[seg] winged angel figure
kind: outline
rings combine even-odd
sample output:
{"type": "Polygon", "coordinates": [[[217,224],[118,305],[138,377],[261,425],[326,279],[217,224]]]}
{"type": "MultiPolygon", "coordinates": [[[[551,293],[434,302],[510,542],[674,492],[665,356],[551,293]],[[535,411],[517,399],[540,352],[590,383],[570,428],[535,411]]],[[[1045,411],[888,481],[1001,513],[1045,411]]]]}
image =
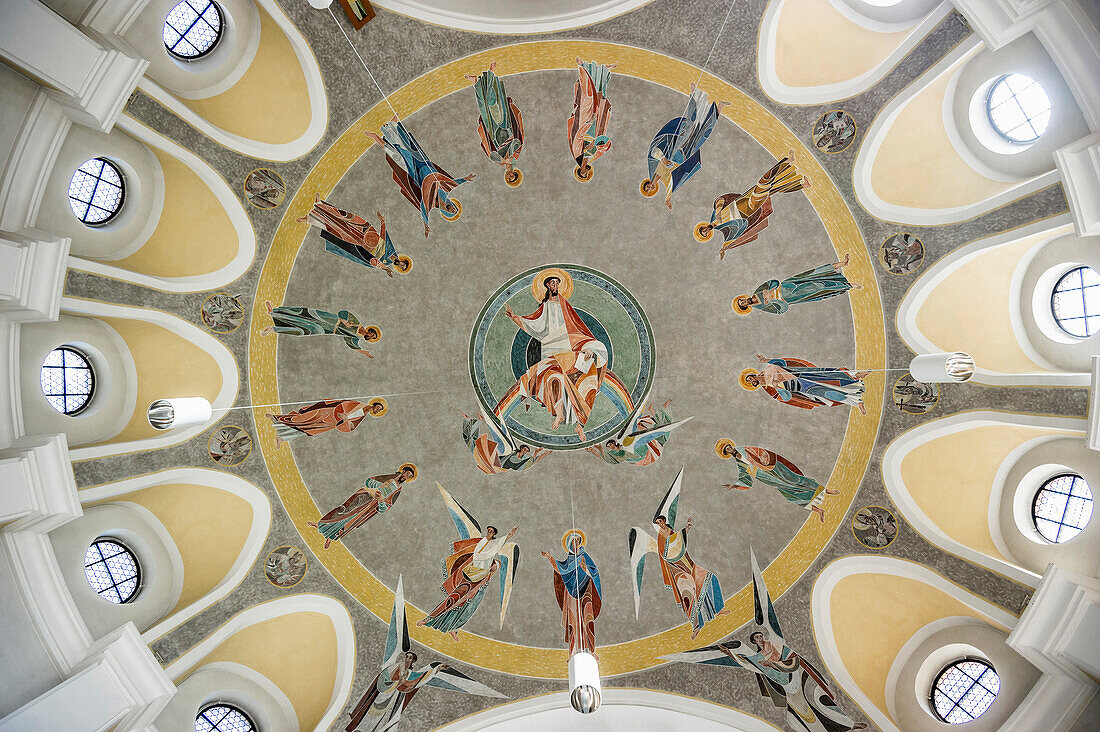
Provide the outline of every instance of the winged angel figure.
{"type": "Polygon", "coordinates": [[[480,410],[477,420],[460,412],[463,418],[462,427],[462,439],[473,455],[479,469],[490,475],[503,473],[507,471],[520,471],[529,468],[548,454],[551,450],[544,448],[532,448],[528,445],[513,440],[500,420],[494,413],[480,410]]]}
{"type": "Polygon", "coordinates": [[[379,673],[352,712],[350,721],[346,727],[346,732],[355,732],[367,716],[375,719],[369,732],[387,732],[398,725],[402,713],[409,705],[418,691],[424,687],[435,687],[463,693],[494,698],[507,698],[501,694],[441,662],[432,662],[413,670],[418,655],[412,651],[405,611],[405,603],[402,581],[399,576],[393,609],[391,615],[384,659],[379,673]]]}
{"type": "Polygon", "coordinates": [[[786,707],[786,721],[790,729],[800,732],[845,732],[867,728],[865,723],[855,723],[840,709],[821,672],[786,644],[781,627],[754,553],[751,552],[756,630],[750,634],[748,644],[735,640],[687,652],[661,656],[666,660],[749,669],[755,673],[761,696],[769,698],[776,707],[786,707]]]}
{"type": "Polygon", "coordinates": [[[487,587],[494,574],[499,574],[500,600],[500,624],[502,628],[519,559],[519,547],[511,540],[519,528],[514,528],[505,536],[499,537],[496,527],[488,525],[483,532],[480,525],[441,485],[436,483],[460,537],[452,546],[452,553],[442,561],[444,581],[441,590],[446,596],[425,618],[417,622],[417,626],[426,626],[450,634],[456,641],[458,631],[473,615],[481,604],[487,587]]]}
{"type": "Polygon", "coordinates": [[[653,526],[658,532],[655,538],[645,528],[633,527],[628,535],[636,620],[639,612],[641,584],[646,556],[651,552],[656,554],[661,566],[662,578],[666,587],[674,592],[677,602],[690,621],[693,639],[699,634],[705,623],[720,615],[728,614],[718,578],[711,572],[694,562],[688,553],[688,532],[694,525],[693,518],[689,517],[682,530],[674,530],[683,472],[681,468],[654,515],[653,526]]]}
{"type": "Polygon", "coordinates": [[[648,407],[648,397],[643,399],[619,433],[602,444],[586,448],[586,450],[600,457],[610,465],[626,463],[638,466],[648,465],[656,461],[661,455],[661,451],[672,430],[690,421],[692,416],[675,422],[667,410],[672,400],[667,401],[655,410],[648,407]]]}

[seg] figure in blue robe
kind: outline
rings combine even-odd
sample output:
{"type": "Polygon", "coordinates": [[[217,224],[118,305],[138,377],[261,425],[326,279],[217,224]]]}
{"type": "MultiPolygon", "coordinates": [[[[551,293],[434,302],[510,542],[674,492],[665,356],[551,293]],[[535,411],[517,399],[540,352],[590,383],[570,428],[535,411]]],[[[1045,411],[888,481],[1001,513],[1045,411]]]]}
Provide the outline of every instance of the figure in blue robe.
{"type": "Polygon", "coordinates": [[[819,367],[807,361],[793,358],[777,358],[769,359],[758,353],[756,358],[766,365],[758,370],[746,369],[740,373],[740,384],[745,389],[751,391],[761,386],[770,397],[789,405],[809,410],[821,406],[832,406],[847,405],[856,407],[862,414],[866,414],[866,407],[863,401],[865,390],[864,379],[871,371],[853,371],[843,368],[819,367]]]}
{"type": "Polygon", "coordinates": [[[562,613],[562,625],[565,632],[565,640],[571,656],[578,652],[594,653],[596,645],[595,638],[595,621],[600,614],[602,602],[602,592],[599,573],[594,561],[585,549],[586,539],[583,532],[571,530],[563,537],[562,544],[568,550],[565,559],[560,561],[544,550],[541,555],[548,559],[553,569],[555,596],[562,613]]]}
{"type": "Polygon", "coordinates": [[[649,177],[641,183],[641,193],[648,197],[655,195],[661,183],[665,184],[666,194],[665,205],[672,210],[671,196],[701,167],[700,150],[716,126],[720,110],[730,102],[711,103],[706,93],[692,84],[685,115],[672,119],[662,127],[651,143],[648,154],[648,165],[649,177]]]}

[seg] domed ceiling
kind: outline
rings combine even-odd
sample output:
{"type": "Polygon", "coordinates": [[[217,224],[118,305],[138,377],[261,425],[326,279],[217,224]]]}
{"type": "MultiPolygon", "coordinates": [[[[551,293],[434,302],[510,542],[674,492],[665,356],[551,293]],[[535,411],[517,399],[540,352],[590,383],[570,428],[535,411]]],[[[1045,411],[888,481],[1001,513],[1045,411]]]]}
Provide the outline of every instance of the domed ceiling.
{"type": "MultiPolygon", "coordinates": [[[[310,592],[336,597],[353,615],[356,671],[341,727],[382,666],[395,591],[402,586],[411,638],[421,661],[444,661],[500,694],[516,699],[562,689],[568,654],[552,568],[539,552],[563,562],[569,532],[579,529],[602,586],[594,637],[606,685],[668,690],[748,711],[780,727],[787,716],[761,694],[751,673],[666,660],[756,627],[752,559],[784,625],[786,643],[820,666],[808,607],[813,576],[842,555],[882,553],[922,563],[1015,613],[1029,589],[933,546],[890,510],[879,467],[884,447],[928,416],[975,408],[1083,412],[1082,390],[915,386],[906,374],[911,356],[894,327],[897,308],[921,265],[970,240],[1065,212],[1061,190],[1046,188],[970,221],[913,229],[870,217],[857,203],[851,175],[862,134],[884,105],[970,33],[957,16],[948,16],[871,90],[833,105],[784,106],[762,93],[756,71],[757,32],[766,3],[759,0],[734,7],[660,2],[583,29],[525,40],[457,32],[384,12],[351,38],[369,73],[327,14],[297,2],[284,9],[305,36],[322,70],[329,107],[328,131],[313,152],[285,164],[248,158],[220,146],[138,92],[126,112],[204,158],[247,199],[259,251],[248,273],[218,294],[174,295],[74,272],[66,292],[171,310],[210,327],[237,357],[243,383],[236,407],[206,437],[159,451],[76,464],[80,484],[102,483],[118,474],[215,461],[268,491],[276,508],[263,560],[229,596],[152,644],[166,664],[246,607],[291,593],[310,592]],[[493,577],[445,610],[446,622],[424,617],[445,599],[447,572],[490,525],[513,535],[494,554],[493,577]],[[498,137],[478,135],[479,102],[505,88],[512,125],[498,137]],[[644,550],[669,539],[657,515],[681,532],[690,523],[690,558],[675,567],[644,550]],[[606,101],[611,111],[584,117],[593,159],[578,166],[568,128],[579,88],[580,116],[606,101]],[[491,158],[523,126],[515,176],[491,158]],[[384,132],[392,155],[406,154],[412,202],[376,136],[384,132]],[[664,171],[654,149],[673,159],[672,173],[651,190],[664,171]]],[[[488,697],[428,690],[402,716],[403,729],[432,729],[495,703],[488,697]]],[[[849,725],[868,720],[864,711],[830,683],[849,725]]],[[[243,114],[279,116],[259,98],[243,114]]]]}

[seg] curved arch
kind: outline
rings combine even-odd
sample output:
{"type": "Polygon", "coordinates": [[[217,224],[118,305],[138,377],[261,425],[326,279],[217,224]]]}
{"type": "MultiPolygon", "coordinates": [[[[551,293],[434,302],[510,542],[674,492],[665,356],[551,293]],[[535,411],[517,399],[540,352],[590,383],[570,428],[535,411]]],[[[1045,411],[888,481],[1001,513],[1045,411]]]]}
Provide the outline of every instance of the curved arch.
{"type": "MultiPolygon", "coordinates": [[[[689,727],[700,732],[777,732],[781,728],[765,720],[743,711],[683,695],[644,689],[607,687],[603,690],[599,724],[606,729],[631,729],[637,732],[655,732],[689,727]]],[[[569,728],[577,722],[576,713],[569,704],[568,692],[556,692],[500,705],[455,721],[438,728],[437,732],[549,732],[569,728]]]]}
{"type": "Polygon", "coordinates": [[[335,720],[350,694],[355,662],[355,640],[350,616],[344,606],[333,598],[318,595],[304,594],[281,598],[248,608],[234,617],[166,668],[167,673],[178,684],[196,671],[216,662],[239,663],[262,675],[282,690],[293,704],[301,729],[327,729],[335,720]]]}
{"type": "Polygon", "coordinates": [[[526,35],[568,30],[602,22],[630,12],[650,3],[653,0],[557,0],[551,4],[547,2],[537,3],[538,7],[499,0],[489,3],[466,0],[374,0],[373,4],[386,10],[431,24],[477,33],[526,35]]]}
{"type": "Polygon", "coordinates": [[[236,360],[226,346],[211,334],[177,316],[156,310],[64,297],[61,306],[63,312],[84,315],[103,321],[121,336],[133,358],[136,374],[125,384],[127,402],[135,406],[121,432],[104,441],[70,449],[70,455],[74,461],[170,446],[190,439],[212,425],[235,400],[239,385],[239,372],[236,360]],[[205,396],[215,408],[215,414],[207,424],[158,432],[147,423],[146,410],[150,401],[167,396],[179,396],[178,390],[194,391],[186,396],[205,396]],[[165,368],[165,363],[175,364],[174,368],[165,368]]]}
{"type": "MultiPolygon", "coordinates": [[[[328,120],[327,98],[319,66],[307,42],[292,22],[273,0],[254,0],[259,11],[260,38],[259,47],[250,61],[241,61],[247,68],[234,85],[202,98],[178,96],[147,76],[139,82],[137,87],[219,144],[246,155],[263,160],[288,161],[302,157],[315,147],[324,135],[328,120]],[[304,128],[294,138],[286,139],[284,127],[268,129],[267,141],[245,135],[244,129],[229,129],[239,121],[245,123],[254,118],[249,113],[254,105],[263,103],[265,85],[272,83],[268,67],[274,60],[284,57],[283,41],[290,47],[302,75],[307,100],[304,108],[294,99],[284,109],[309,116],[304,128]],[[272,41],[264,41],[265,33],[272,41]]],[[[285,119],[276,121],[282,125],[285,119]]]]}
{"type": "Polygon", "coordinates": [[[758,77],[762,90],[775,101],[786,104],[811,105],[837,101],[858,95],[878,83],[952,11],[951,3],[945,2],[920,3],[929,7],[916,17],[885,21],[866,16],[843,0],[771,0],[764,13],[758,39],[758,77]],[[824,65],[814,61],[826,56],[836,63],[824,65]]]}
{"type": "Polygon", "coordinates": [[[230,473],[204,468],[174,468],[84,489],[78,494],[82,503],[87,504],[110,500],[134,503],[152,512],[163,525],[182,556],[181,586],[177,603],[161,621],[143,633],[145,640],[153,641],[221,599],[242,581],[259,555],[270,527],[271,505],[265,493],[253,484],[230,473]],[[191,517],[206,510],[208,518],[200,533],[180,518],[191,517]],[[212,491],[222,492],[236,500],[219,499],[212,491]],[[202,576],[196,579],[193,575],[200,572],[202,576]]]}
{"type": "Polygon", "coordinates": [[[883,480],[887,493],[909,523],[925,538],[942,549],[1029,586],[1038,586],[1039,575],[1023,567],[1004,544],[1001,527],[1002,499],[1007,475],[1019,456],[1036,445],[1064,436],[1084,436],[1085,420],[1079,419],[990,412],[967,412],[928,422],[905,433],[888,446],[882,458],[883,480]]]}
{"type": "Polygon", "coordinates": [[[250,266],[257,250],[255,232],[239,198],[223,179],[204,161],[194,154],[133,118],[123,114],[116,125],[150,148],[159,174],[150,186],[159,193],[159,205],[149,231],[130,245],[106,258],[96,259],[74,256],[69,259],[70,267],[168,292],[195,292],[220,288],[238,279],[250,266]],[[198,210],[224,211],[224,218],[215,214],[196,222],[193,217],[198,210]],[[228,245],[230,236],[236,245],[232,250],[228,245]],[[191,273],[181,276],[170,274],[182,271],[191,273]],[[227,250],[234,253],[226,258],[227,250]]]}
{"type": "Polygon", "coordinates": [[[1025,285],[1034,291],[1037,286],[1029,273],[1036,254],[1047,244],[1073,231],[1068,217],[1064,216],[978,240],[960,247],[939,260],[918,277],[899,305],[896,322],[901,339],[917,354],[961,350],[974,356],[976,363],[974,381],[997,385],[1023,384],[1036,385],[1087,385],[1090,379],[1087,367],[1075,372],[1060,366],[1039,352],[1032,336],[1038,329],[1030,313],[1032,298],[1025,285]],[[970,316],[961,322],[956,316],[961,310],[970,316]]]}
{"type": "Polygon", "coordinates": [[[901,732],[898,720],[892,717],[887,701],[891,668],[909,641],[938,621],[958,618],[1006,633],[1016,624],[1016,616],[953,583],[929,568],[911,561],[885,556],[848,556],[836,560],[826,566],[814,583],[811,598],[811,619],[814,636],[826,667],[844,690],[879,727],[890,732],[901,732]],[[865,601],[873,595],[875,602],[865,601]]]}

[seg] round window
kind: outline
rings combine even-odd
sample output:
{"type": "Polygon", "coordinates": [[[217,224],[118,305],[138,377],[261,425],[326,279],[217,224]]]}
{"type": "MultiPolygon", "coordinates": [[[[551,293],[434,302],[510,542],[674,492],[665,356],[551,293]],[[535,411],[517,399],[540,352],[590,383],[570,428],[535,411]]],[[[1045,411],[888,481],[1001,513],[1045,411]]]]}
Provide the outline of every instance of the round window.
{"type": "Polygon", "coordinates": [[[1077,536],[1089,522],[1092,513],[1093,499],[1090,487],[1082,477],[1074,474],[1061,474],[1046,481],[1036,493],[1032,507],[1032,514],[1036,529],[1044,538],[1053,543],[1063,543],[1077,536]]]}
{"type": "Polygon", "coordinates": [[[977,658],[964,658],[951,663],[939,673],[933,683],[931,694],[932,709],[940,720],[950,724],[964,724],[977,718],[987,711],[995,699],[1000,689],[999,676],[988,662],[977,658]]]}
{"type": "Polygon", "coordinates": [[[252,721],[243,711],[236,707],[225,703],[216,703],[202,709],[196,717],[195,726],[195,732],[253,732],[256,728],[252,721]]]}
{"type": "Polygon", "coordinates": [[[75,415],[84,409],[90,401],[95,389],[95,377],[90,363],[84,354],[68,346],[62,346],[51,351],[44,360],[41,370],[41,387],[46,400],[58,411],[67,415],[75,415]]]}
{"type": "Polygon", "coordinates": [[[68,195],[70,206],[75,216],[84,224],[95,227],[105,225],[119,213],[124,202],[125,186],[121,171],[115,164],[102,156],[85,161],[77,170],[70,181],[68,195]]]}
{"type": "Polygon", "coordinates": [[[127,603],[136,596],[140,583],[140,568],[134,554],[125,546],[116,540],[109,538],[99,538],[87,549],[85,557],[85,575],[90,585],[101,597],[115,604],[127,603]]]}
{"type": "Polygon", "coordinates": [[[1074,336],[1084,338],[1093,335],[1100,327],[1100,275],[1090,267],[1080,266],[1069,271],[1059,279],[1054,288],[1051,301],[1052,314],[1058,326],[1065,332],[1074,336]]]}
{"type": "Polygon", "coordinates": [[[1030,143],[1038,139],[1046,129],[1050,119],[1051,105],[1048,96],[1039,84],[1029,77],[1018,74],[1011,74],[1000,77],[992,86],[987,103],[989,117],[993,127],[1004,139],[1016,143],[1030,143]]]}
{"type": "Polygon", "coordinates": [[[211,52],[220,39],[224,28],[222,13],[218,5],[210,0],[184,0],[172,8],[165,20],[163,31],[163,42],[169,53],[178,58],[190,61],[201,57],[211,52]]]}

